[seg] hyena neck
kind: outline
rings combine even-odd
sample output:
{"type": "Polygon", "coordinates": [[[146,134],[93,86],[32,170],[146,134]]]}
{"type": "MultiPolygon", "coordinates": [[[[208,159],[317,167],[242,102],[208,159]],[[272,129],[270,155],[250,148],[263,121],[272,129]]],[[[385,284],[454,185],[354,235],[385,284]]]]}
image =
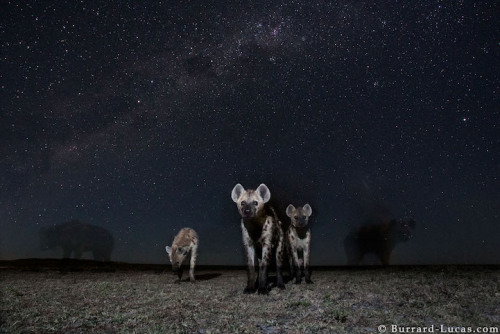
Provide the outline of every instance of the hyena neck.
{"type": "Polygon", "coordinates": [[[291,225],[291,229],[292,227],[295,231],[297,235],[300,239],[302,239],[306,238],[307,234],[309,230],[309,227],[305,226],[306,227],[298,227],[291,225]]]}
{"type": "Polygon", "coordinates": [[[264,212],[264,210],[261,210],[257,216],[248,218],[243,218],[243,224],[248,232],[251,239],[255,242],[257,242],[260,238],[262,234],[262,230],[265,222],[266,222],[267,216],[264,212]]]}

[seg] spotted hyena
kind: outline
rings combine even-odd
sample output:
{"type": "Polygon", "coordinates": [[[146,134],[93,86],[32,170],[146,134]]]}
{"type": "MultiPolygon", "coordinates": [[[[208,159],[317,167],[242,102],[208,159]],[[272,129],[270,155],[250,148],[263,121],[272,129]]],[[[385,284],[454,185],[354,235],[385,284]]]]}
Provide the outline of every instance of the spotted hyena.
{"type": "Polygon", "coordinates": [[[75,259],[80,259],[85,252],[92,252],[94,260],[101,261],[110,261],[110,257],[114,246],[114,240],[112,234],[107,230],[99,226],[83,223],[77,220],[73,220],[65,223],[46,228],[42,228],[39,232],[40,246],[42,250],[54,249],[60,247],[63,251],[63,258],[70,258],[73,253],[75,259]]]}
{"type": "Polygon", "coordinates": [[[356,265],[360,263],[366,253],[374,253],[380,260],[382,265],[386,266],[390,264],[390,260],[391,254],[394,248],[398,243],[408,241],[412,235],[416,225],[414,219],[408,219],[396,220],[395,219],[385,222],[375,222],[362,226],[348,234],[344,241],[344,247],[349,265],[356,265]]]}
{"type": "Polygon", "coordinates": [[[182,263],[190,251],[191,253],[189,277],[191,282],[195,282],[194,270],[196,262],[197,255],[197,251],[199,240],[197,233],[193,229],[189,228],[182,228],[178,233],[174,239],[171,247],[166,245],[165,249],[169,256],[170,261],[172,265],[172,269],[173,273],[178,275],[178,281],[180,282],[183,272],[182,267],[182,263]]]}
{"type": "Polygon", "coordinates": [[[232,190],[231,197],[236,204],[241,217],[241,224],[243,240],[247,261],[247,275],[248,281],[243,293],[252,293],[256,291],[256,284],[257,276],[255,270],[255,259],[257,256],[259,262],[258,285],[258,294],[268,294],[267,280],[268,270],[272,253],[274,250],[276,257],[277,285],[281,290],[285,288],[282,275],[282,270],[284,239],[284,234],[279,220],[276,215],[274,209],[266,204],[271,198],[270,191],[266,185],[262,184],[255,190],[245,190],[241,184],[237,184],[232,190]]]}
{"type": "Polygon", "coordinates": [[[308,204],[296,208],[291,204],[287,207],[286,212],[287,216],[291,218],[291,223],[287,231],[286,236],[290,266],[291,278],[293,278],[295,269],[296,278],[295,283],[300,285],[302,278],[301,268],[303,263],[305,279],[306,283],[313,283],[310,277],[310,272],[309,268],[310,260],[310,249],[311,233],[309,225],[309,218],[312,213],[312,207],[308,204]],[[303,258],[299,258],[301,254],[303,258]]]}

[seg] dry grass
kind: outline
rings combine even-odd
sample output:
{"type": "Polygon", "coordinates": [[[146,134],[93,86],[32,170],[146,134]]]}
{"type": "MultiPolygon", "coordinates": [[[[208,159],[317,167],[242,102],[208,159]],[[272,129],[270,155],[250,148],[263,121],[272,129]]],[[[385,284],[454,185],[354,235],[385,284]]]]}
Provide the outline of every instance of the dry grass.
{"type": "Polygon", "coordinates": [[[500,271],[496,269],[380,269],[315,271],[312,276],[315,283],[311,285],[287,283],[287,290],[272,289],[268,296],[242,294],[247,276],[244,271],[197,271],[198,281],[193,284],[184,281],[179,284],[174,283],[174,276],[169,273],[135,272],[94,273],[90,272],[63,273],[58,271],[28,272],[9,270],[1,271],[0,332],[14,333],[225,333],[376,333],[379,324],[407,326],[497,326],[500,322],[500,271]]]}

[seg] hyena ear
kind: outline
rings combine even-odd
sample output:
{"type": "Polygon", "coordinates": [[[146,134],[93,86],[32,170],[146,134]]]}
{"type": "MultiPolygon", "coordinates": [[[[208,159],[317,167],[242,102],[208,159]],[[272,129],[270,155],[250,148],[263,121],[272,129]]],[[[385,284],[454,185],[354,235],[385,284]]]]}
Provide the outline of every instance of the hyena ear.
{"type": "Polygon", "coordinates": [[[231,196],[232,200],[236,203],[241,195],[245,190],[243,186],[242,185],[238,183],[239,184],[236,184],[232,191],[231,196]]]}
{"type": "Polygon", "coordinates": [[[172,250],[170,246],[166,246],[165,248],[167,253],[170,255],[171,255],[172,250]]]}
{"type": "Polygon", "coordinates": [[[263,200],[264,203],[266,203],[270,200],[271,196],[270,191],[266,185],[264,184],[260,184],[256,191],[260,195],[263,200]]]}
{"type": "Polygon", "coordinates": [[[312,209],[310,205],[309,204],[305,204],[307,205],[304,205],[303,209],[305,214],[307,215],[305,216],[311,216],[312,212],[312,209]]]}
{"type": "Polygon", "coordinates": [[[291,204],[290,203],[286,209],[286,214],[288,217],[292,217],[294,210],[295,212],[295,207],[291,204]]]}

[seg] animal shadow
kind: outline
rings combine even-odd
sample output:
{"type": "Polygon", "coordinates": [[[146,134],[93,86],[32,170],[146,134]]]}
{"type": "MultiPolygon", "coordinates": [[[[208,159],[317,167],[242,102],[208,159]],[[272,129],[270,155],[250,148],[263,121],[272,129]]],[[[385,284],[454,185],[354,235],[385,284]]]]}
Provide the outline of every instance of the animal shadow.
{"type": "MultiPolygon", "coordinates": [[[[195,274],[195,280],[198,281],[205,281],[213,279],[218,277],[222,275],[221,273],[208,273],[206,274],[195,274]]],[[[189,277],[186,278],[181,281],[186,282],[190,282],[189,277]]]]}

